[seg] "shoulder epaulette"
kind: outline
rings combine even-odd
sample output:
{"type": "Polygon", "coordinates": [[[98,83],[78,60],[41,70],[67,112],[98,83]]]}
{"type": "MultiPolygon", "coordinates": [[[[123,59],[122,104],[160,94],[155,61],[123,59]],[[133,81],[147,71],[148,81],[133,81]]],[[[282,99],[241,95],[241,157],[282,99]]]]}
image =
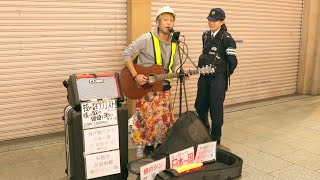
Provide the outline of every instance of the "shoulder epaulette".
{"type": "Polygon", "coordinates": [[[229,32],[225,31],[224,30],[224,34],[226,38],[231,38],[231,34],[229,32]]]}

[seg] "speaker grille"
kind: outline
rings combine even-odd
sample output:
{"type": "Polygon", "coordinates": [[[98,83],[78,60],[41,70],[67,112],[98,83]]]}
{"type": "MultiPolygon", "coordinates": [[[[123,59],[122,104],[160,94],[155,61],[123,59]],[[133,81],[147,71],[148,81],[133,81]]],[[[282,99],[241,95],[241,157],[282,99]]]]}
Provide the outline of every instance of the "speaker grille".
{"type": "Polygon", "coordinates": [[[98,77],[96,78],[87,78],[77,79],[77,85],[79,97],[80,102],[81,101],[85,101],[93,99],[115,98],[121,97],[120,96],[118,85],[116,80],[115,77],[98,77]]]}

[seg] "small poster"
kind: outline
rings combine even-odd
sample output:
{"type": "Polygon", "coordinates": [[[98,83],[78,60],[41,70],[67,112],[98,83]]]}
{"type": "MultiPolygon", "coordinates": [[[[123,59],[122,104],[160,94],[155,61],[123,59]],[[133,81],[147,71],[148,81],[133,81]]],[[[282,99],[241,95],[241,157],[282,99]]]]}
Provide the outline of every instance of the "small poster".
{"type": "Polygon", "coordinates": [[[170,163],[170,168],[173,169],[178,169],[176,168],[184,166],[195,163],[194,162],[194,147],[190,147],[190,148],[180,151],[177,152],[169,155],[170,163]]]}
{"type": "Polygon", "coordinates": [[[210,142],[198,145],[197,151],[195,159],[195,163],[198,163],[212,160],[216,159],[216,141],[212,142],[210,142]]]}
{"type": "Polygon", "coordinates": [[[141,167],[140,168],[140,180],[148,180],[155,179],[156,175],[160,172],[166,169],[166,158],[164,158],[159,160],[158,160],[154,162],[148,164],[141,167]]]}
{"type": "Polygon", "coordinates": [[[94,153],[119,149],[119,140],[118,125],[114,125],[112,126],[91,129],[89,129],[84,131],[84,150],[85,154],[89,154],[94,153]]]}
{"type": "Polygon", "coordinates": [[[87,129],[101,127],[106,126],[113,125],[117,124],[117,107],[116,100],[114,99],[110,99],[106,100],[92,101],[86,102],[82,102],[81,105],[83,129],[87,129]]]}
{"type": "Polygon", "coordinates": [[[114,150],[116,151],[111,151],[102,153],[86,155],[85,157],[86,165],[86,178],[89,179],[105,176],[121,173],[120,160],[120,151],[118,150],[114,150]]]}

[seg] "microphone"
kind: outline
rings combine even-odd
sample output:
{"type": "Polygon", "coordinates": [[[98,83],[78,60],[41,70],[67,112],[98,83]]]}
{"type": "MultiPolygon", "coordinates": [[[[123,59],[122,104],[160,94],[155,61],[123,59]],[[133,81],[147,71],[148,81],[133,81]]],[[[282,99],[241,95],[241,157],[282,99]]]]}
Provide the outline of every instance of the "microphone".
{"type": "Polygon", "coordinates": [[[170,33],[174,33],[176,31],[172,28],[170,28],[169,31],[170,33]]]}
{"type": "Polygon", "coordinates": [[[172,28],[170,28],[169,31],[172,36],[172,40],[170,41],[175,42],[179,42],[179,41],[180,32],[178,31],[176,31],[172,28]]]}

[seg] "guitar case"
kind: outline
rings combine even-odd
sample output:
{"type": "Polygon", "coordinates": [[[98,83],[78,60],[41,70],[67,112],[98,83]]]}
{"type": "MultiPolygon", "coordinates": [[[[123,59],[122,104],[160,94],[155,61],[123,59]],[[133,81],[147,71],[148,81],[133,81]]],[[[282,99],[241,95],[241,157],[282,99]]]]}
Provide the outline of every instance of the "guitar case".
{"type": "Polygon", "coordinates": [[[171,154],[188,148],[193,146],[196,152],[198,144],[201,144],[213,141],[210,135],[208,130],[202,122],[194,112],[187,111],[178,119],[170,130],[167,138],[162,145],[153,152],[150,157],[147,157],[129,162],[127,165],[128,170],[132,173],[138,175],[137,179],[140,179],[139,172],[140,174],[140,167],[160,159],[165,158],[167,159],[166,170],[165,170],[157,174],[155,178],[157,180],[174,180],[178,179],[185,180],[195,180],[193,179],[202,180],[208,179],[217,180],[232,179],[241,176],[243,160],[236,155],[227,151],[217,148],[216,155],[216,161],[209,162],[205,162],[203,166],[199,168],[180,174],[176,171],[174,169],[170,169],[169,156],[171,154]]]}

